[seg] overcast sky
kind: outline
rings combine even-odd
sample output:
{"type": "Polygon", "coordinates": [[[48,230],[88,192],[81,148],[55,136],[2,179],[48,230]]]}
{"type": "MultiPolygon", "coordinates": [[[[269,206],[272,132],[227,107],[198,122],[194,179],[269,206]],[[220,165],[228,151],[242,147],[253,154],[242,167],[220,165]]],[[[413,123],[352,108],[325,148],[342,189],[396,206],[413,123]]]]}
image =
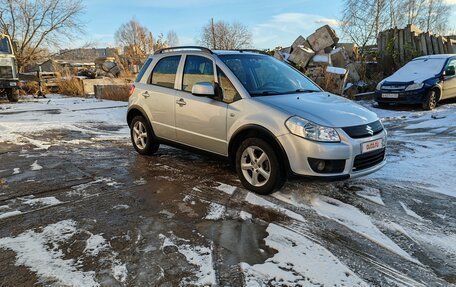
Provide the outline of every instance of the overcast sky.
{"type": "MultiPolygon", "coordinates": [[[[272,48],[278,46],[287,46],[299,35],[307,36],[320,26],[329,24],[336,28],[342,6],[342,0],[158,0],[130,0],[126,1],[100,0],[92,0],[84,2],[87,8],[83,16],[87,32],[80,40],[73,43],[76,47],[88,42],[100,47],[107,46],[115,46],[114,33],[120,25],[134,17],[156,35],[160,33],[166,34],[169,30],[173,30],[179,35],[180,45],[195,44],[201,31],[201,27],[209,22],[212,16],[215,21],[220,20],[231,22],[236,21],[247,25],[253,33],[253,43],[255,48],[272,48]]],[[[452,27],[456,27],[456,9],[453,5],[452,27]]],[[[446,0],[455,4],[456,0],[446,0]]]]}

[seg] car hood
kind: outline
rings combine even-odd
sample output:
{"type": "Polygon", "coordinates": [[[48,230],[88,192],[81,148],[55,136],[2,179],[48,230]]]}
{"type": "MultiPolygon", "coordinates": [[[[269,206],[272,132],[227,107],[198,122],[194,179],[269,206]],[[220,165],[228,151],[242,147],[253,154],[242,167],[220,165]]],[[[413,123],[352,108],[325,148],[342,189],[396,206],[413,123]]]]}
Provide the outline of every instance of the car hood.
{"type": "Polygon", "coordinates": [[[287,113],[291,116],[296,115],[320,125],[331,127],[346,127],[367,124],[374,122],[378,119],[377,115],[362,106],[342,97],[325,92],[309,93],[271,96],[254,97],[255,99],[265,104],[278,108],[287,113]]]}
{"type": "Polygon", "coordinates": [[[399,74],[394,74],[387,78],[383,81],[383,84],[404,84],[421,83],[429,79],[437,77],[436,76],[436,75],[432,73],[427,73],[422,71],[419,73],[411,73],[407,74],[403,73],[399,74]]]}

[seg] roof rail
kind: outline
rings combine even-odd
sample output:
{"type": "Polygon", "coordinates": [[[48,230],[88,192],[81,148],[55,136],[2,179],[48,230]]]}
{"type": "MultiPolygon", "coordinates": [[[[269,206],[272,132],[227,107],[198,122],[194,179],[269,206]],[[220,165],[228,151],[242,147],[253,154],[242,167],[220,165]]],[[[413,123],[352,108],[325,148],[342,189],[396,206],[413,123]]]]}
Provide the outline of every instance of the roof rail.
{"type": "Polygon", "coordinates": [[[163,48],[155,52],[154,54],[160,54],[166,51],[179,50],[185,49],[200,50],[204,52],[206,52],[210,54],[213,54],[212,50],[209,49],[209,48],[198,46],[176,46],[178,47],[173,47],[163,48]]]}
{"type": "Polygon", "coordinates": [[[260,53],[258,54],[270,55],[266,52],[261,50],[255,49],[236,49],[233,51],[237,51],[242,53],[245,52],[260,53]]]}

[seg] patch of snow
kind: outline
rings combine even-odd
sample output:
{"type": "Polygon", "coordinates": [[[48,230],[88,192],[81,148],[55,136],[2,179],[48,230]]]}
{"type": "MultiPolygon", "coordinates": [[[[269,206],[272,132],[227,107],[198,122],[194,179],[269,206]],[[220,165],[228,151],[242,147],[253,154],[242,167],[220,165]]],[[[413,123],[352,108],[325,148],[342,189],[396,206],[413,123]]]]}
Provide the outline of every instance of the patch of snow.
{"type": "Polygon", "coordinates": [[[109,242],[108,244],[106,240],[102,235],[98,234],[91,234],[89,238],[88,238],[86,242],[86,246],[84,250],[85,253],[89,253],[92,256],[96,256],[101,252],[105,250],[110,247],[109,242]]]}
{"type": "Polygon", "coordinates": [[[169,246],[173,246],[177,247],[179,253],[185,256],[187,261],[191,264],[198,267],[198,271],[195,275],[196,281],[191,278],[183,278],[185,279],[181,282],[186,285],[207,286],[215,286],[216,282],[216,276],[214,268],[214,264],[212,258],[212,247],[200,246],[193,246],[187,243],[180,243],[183,241],[188,241],[173,236],[170,238],[162,234],[158,235],[162,241],[163,240],[162,248],[169,246]]]}
{"type": "Polygon", "coordinates": [[[383,206],[385,205],[383,201],[379,190],[375,188],[366,186],[363,186],[363,190],[359,191],[356,192],[357,196],[364,198],[372,202],[383,206]]]}
{"type": "Polygon", "coordinates": [[[245,220],[249,220],[252,219],[252,214],[249,213],[244,211],[241,211],[239,215],[241,219],[245,220]]]}
{"type": "Polygon", "coordinates": [[[369,216],[365,214],[355,207],[325,196],[316,196],[311,203],[316,212],[321,216],[334,220],[386,249],[412,262],[419,264],[419,262],[402,249],[388,237],[379,230],[372,222],[369,216]]]}
{"type": "Polygon", "coordinates": [[[304,222],[306,221],[303,216],[285,208],[279,206],[249,191],[247,195],[244,200],[253,205],[274,209],[287,216],[291,218],[299,221],[304,222]]]}
{"type": "Polygon", "coordinates": [[[57,205],[62,203],[61,201],[54,197],[50,197],[36,198],[34,196],[30,196],[25,198],[20,198],[21,201],[22,199],[22,203],[27,205],[31,205],[31,206],[35,205],[52,206],[57,205]]]}
{"type": "Polygon", "coordinates": [[[7,218],[16,216],[22,214],[22,212],[17,210],[13,210],[15,211],[9,211],[4,213],[0,213],[0,221],[1,219],[5,219],[7,218]]]}
{"type": "Polygon", "coordinates": [[[265,240],[265,244],[279,252],[271,258],[267,259],[265,263],[252,266],[246,263],[241,263],[241,267],[245,276],[245,286],[370,286],[349,269],[324,247],[302,236],[282,227],[270,223],[266,231],[270,234],[265,240]]]}
{"type": "Polygon", "coordinates": [[[417,214],[409,208],[402,202],[399,202],[402,207],[407,215],[416,219],[420,221],[423,221],[423,218],[417,214]]]}
{"type": "Polygon", "coordinates": [[[216,187],[216,189],[223,192],[228,194],[229,195],[233,195],[237,187],[229,185],[219,182],[220,185],[216,187]]]}
{"type": "Polygon", "coordinates": [[[148,182],[142,177],[138,179],[133,182],[135,185],[144,185],[148,182]]]}
{"type": "Polygon", "coordinates": [[[20,168],[14,168],[13,171],[13,175],[20,174],[20,168]]]}
{"type": "Polygon", "coordinates": [[[218,220],[222,219],[226,210],[226,207],[217,203],[210,203],[207,214],[205,218],[205,219],[210,220],[218,220]]]}
{"type": "Polygon", "coordinates": [[[72,259],[64,259],[65,255],[59,248],[59,244],[69,239],[76,233],[76,223],[72,220],[65,220],[54,224],[46,226],[41,232],[37,232],[30,230],[23,233],[15,237],[6,237],[0,239],[0,248],[9,249],[16,253],[16,264],[28,267],[35,272],[42,282],[51,282],[59,285],[74,286],[100,286],[95,280],[95,272],[92,271],[88,272],[81,271],[77,269],[77,263],[72,259]]]}
{"type": "Polygon", "coordinates": [[[129,209],[130,207],[129,205],[121,204],[114,206],[113,209],[118,210],[129,209]]]}
{"type": "Polygon", "coordinates": [[[33,164],[30,165],[32,171],[37,171],[42,169],[43,168],[40,164],[39,166],[37,159],[33,164]]]}
{"type": "Polygon", "coordinates": [[[112,267],[112,271],[115,279],[122,283],[124,283],[126,280],[128,276],[128,270],[125,263],[123,263],[119,260],[117,259],[113,262],[112,267]]]}
{"type": "Polygon", "coordinates": [[[329,66],[326,68],[326,72],[339,75],[343,75],[347,74],[347,70],[343,68],[340,68],[329,66]]]}

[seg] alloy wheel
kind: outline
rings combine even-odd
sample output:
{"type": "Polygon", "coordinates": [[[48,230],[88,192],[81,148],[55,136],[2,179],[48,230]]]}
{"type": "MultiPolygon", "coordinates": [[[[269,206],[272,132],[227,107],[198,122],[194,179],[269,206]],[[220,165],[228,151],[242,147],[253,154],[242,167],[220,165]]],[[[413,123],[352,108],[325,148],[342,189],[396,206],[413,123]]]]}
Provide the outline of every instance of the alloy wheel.
{"type": "Polygon", "coordinates": [[[264,186],[268,181],[271,175],[271,164],[268,156],[261,148],[254,146],[250,146],[245,149],[241,157],[241,167],[242,173],[244,177],[252,186],[259,187],[264,186]]]}
{"type": "Polygon", "coordinates": [[[148,138],[146,126],[140,121],[138,121],[134,124],[133,131],[133,139],[135,144],[138,148],[142,150],[146,148],[147,142],[147,136],[148,138]]]}

